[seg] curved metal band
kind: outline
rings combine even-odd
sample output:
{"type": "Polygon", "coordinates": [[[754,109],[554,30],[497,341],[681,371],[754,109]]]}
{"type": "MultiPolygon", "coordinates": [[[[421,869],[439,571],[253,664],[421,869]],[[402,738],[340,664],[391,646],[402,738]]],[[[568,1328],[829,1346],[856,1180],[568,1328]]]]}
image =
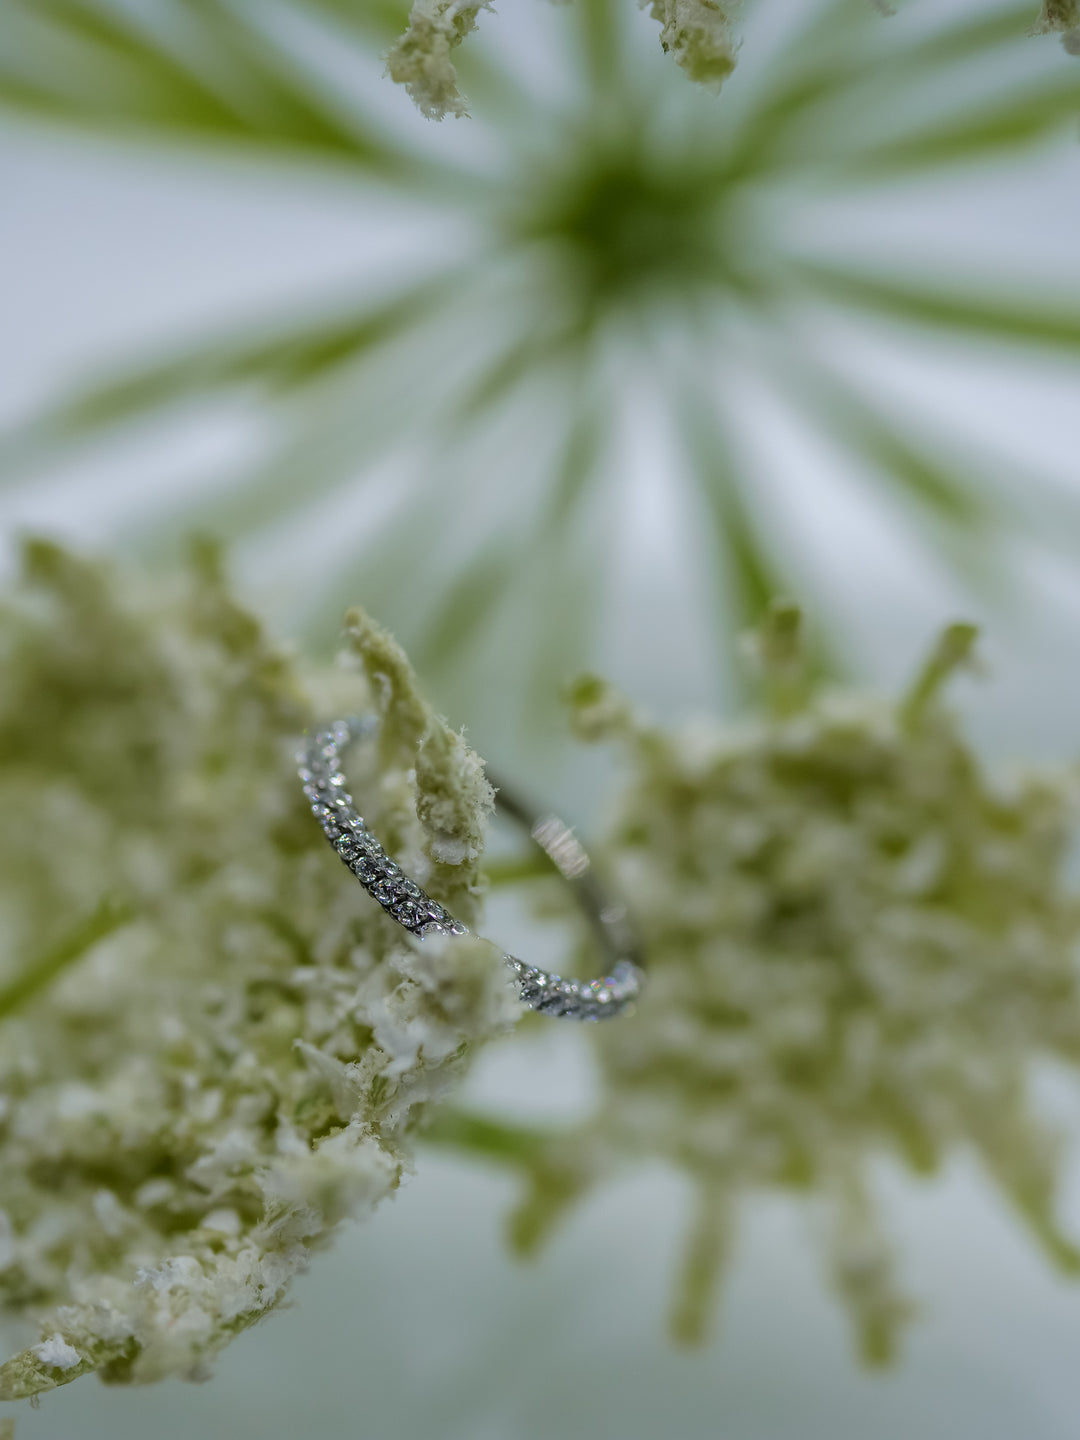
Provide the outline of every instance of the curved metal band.
{"type": "MultiPolygon", "coordinates": [[[[601,979],[586,981],[565,978],[539,969],[507,954],[504,958],[515,976],[524,1005],[545,1014],[588,1021],[618,1016],[638,997],[643,979],[638,960],[638,948],[624,908],[609,901],[591,873],[588,856],[570,830],[553,816],[535,819],[526,806],[499,790],[499,807],[524,827],[570,885],[608,959],[611,971],[601,979]]],[[[337,853],[367,891],[397,923],[416,936],[468,933],[466,927],[435,901],[388,856],[356,810],[342,770],[341,754],[354,741],[372,735],[379,726],[375,716],[355,716],[334,722],[317,731],[298,753],[299,775],[314,814],[337,853]]]]}

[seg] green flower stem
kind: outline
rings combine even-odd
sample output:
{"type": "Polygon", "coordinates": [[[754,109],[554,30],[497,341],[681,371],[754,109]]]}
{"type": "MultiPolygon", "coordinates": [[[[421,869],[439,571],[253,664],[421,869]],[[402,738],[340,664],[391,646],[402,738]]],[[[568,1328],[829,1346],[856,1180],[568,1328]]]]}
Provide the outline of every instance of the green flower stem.
{"type": "Polygon", "coordinates": [[[558,873],[551,861],[539,851],[535,856],[525,855],[499,860],[486,861],[483,867],[483,872],[492,888],[500,888],[533,881],[552,878],[558,873]]]}
{"type": "Polygon", "coordinates": [[[722,1183],[701,1185],[696,1196],[694,1222],[686,1241],[670,1319],[671,1333],[676,1342],[687,1347],[701,1345],[707,1337],[709,1317],[721,1279],[732,1250],[734,1235],[734,1216],[730,1188],[722,1183]]]}
{"type": "Polygon", "coordinates": [[[948,626],[939,638],[900,706],[900,722],[909,730],[916,727],[939,694],[944,685],[959,669],[971,663],[972,654],[978,634],[977,628],[970,624],[959,623],[948,626]]]}
{"type": "Polygon", "coordinates": [[[429,1143],[463,1152],[517,1169],[530,1169],[541,1161],[560,1132],[550,1129],[529,1127],[480,1116],[462,1109],[448,1107],[440,1110],[423,1133],[423,1139],[429,1143]]]}
{"type": "Polygon", "coordinates": [[[134,915],[132,907],[111,897],[106,897],[89,917],[78,924],[60,940],[46,949],[11,981],[0,989],[0,1021],[5,1019],[51,985],[64,971],[87,955],[99,942],[128,924],[134,915]]]}

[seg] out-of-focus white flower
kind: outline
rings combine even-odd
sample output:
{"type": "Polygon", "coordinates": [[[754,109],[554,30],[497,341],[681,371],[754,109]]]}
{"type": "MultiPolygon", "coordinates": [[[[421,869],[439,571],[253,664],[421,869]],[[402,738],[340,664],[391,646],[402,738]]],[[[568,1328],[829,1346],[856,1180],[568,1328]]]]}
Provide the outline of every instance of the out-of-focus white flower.
{"type": "MultiPolygon", "coordinates": [[[[893,1257],[871,1182],[875,1163],[887,1155],[926,1175],[958,1152],[974,1151],[1056,1264],[1076,1273],[1080,1254],[1054,1223],[1058,1147],[1029,1102],[1033,1069],[1043,1059],[1080,1062],[1080,988],[1076,960],[1080,907],[1064,876],[1076,795],[1068,775],[1023,779],[1007,790],[991,782],[937,692],[968,654],[974,633],[961,625],[948,630],[907,697],[899,705],[811,685],[801,659],[796,611],[776,608],[754,646],[768,705],[762,715],[739,729],[707,726],[671,731],[644,723],[600,680],[584,679],[570,696],[580,734],[619,741],[630,772],[602,858],[614,872],[641,928],[649,983],[635,1016],[593,1032],[604,1088],[599,1113],[580,1131],[510,1148],[529,1175],[529,1192],[513,1223],[520,1248],[535,1248],[564,1209],[626,1157],[664,1157],[692,1177],[700,1199],[675,1302],[674,1329],[686,1341],[701,1338],[740,1204],[755,1192],[778,1187],[804,1194],[821,1209],[829,1268],[856,1325],[862,1353],[872,1362],[889,1358],[910,1308],[894,1277],[893,1257]]],[[[473,1139],[459,1122],[456,1139],[473,1139]]]]}
{"type": "MultiPolygon", "coordinates": [[[[0,109],[77,131],[251,157],[289,176],[330,166],[363,205],[365,264],[324,293],[182,336],[162,334],[118,365],[101,356],[81,383],[0,435],[2,483],[29,487],[78,465],[85,449],[156,437],[149,482],[110,534],[163,553],[189,528],[238,544],[269,605],[324,655],[336,641],[344,606],[360,596],[396,631],[443,706],[491,737],[514,735],[525,750],[554,730],[557,688],[569,672],[606,663],[604,614],[623,614],[655,591],[659,623],[684,624],[661,558],[679,546],[683,595],[706,636],[695,694],[737,694],[732,641],[774,597],[827,577],[839,656],[850,641],[854,570],[831,553],[836,528],[806,523],[854,486],[876,542],[900,559],[912,545],[987,606],[986,582],[1038,554],[1074,555],[1068,468],[1049,439],[1022,453],[971,404],[968,370],[989,343],[1018,376],[1034,354],[1068,389],[1080,351],[1080,310],[1048,247],[1009,259],[972,202],[947,225],[929,225],[945,174],[1028,216],[1048,184],[1069,185],[1065,170],[1080,108],[1080,71],[1049,38],[1030,40],[1037,0],[912,5],[890,20],[869,0],[764,0],[750,15],[737,73],[720,103],[669,63],[715,81],[732,63],[734,0],[649,0],[655,20],[630,0],[510,0],[488,15],[478,0],[417,0],[374,0],[279,0],[274,4],[184,4],[174,0],[0,0],[0,109]],[[251,426],[234,459],[180,493],[154,481],[155,456],[235,404],[251,426]],[[430,112],[463,109],[454,63],[477,120],[454,135],[418,119],[404,96],[376,92],[383,62],[430,112]],[[277,584],[276,545],[322,504],[346,520],[297,553],[291,584],[277,584]],[[665,542],[639,555],[628,516],[661,475],[665,542]],[[1024,152],[1051,166],[1033,193],[1013,157],[1024,152]],[[414,582],[417,554],[426,554],[423,596],[414,582]]],[[[1044,12],[1064,24],[1064,0],[1044,12]]]]}

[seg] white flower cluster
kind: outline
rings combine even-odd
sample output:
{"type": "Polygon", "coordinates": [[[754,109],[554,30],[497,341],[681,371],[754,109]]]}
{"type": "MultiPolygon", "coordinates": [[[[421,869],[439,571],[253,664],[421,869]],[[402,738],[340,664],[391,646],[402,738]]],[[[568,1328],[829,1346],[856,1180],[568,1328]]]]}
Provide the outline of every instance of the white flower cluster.
{"type": "Polygon", "coordinates": [[[536,1246],[564,1209],[623,1157],[662,1156],[692,1176],[700,1202],[675,1305],[674,1331],[687,1342],[701,1338],[740,1204],[765,1187],[803,1194],[823,1211],[828,1266],[856,1324],[862,1352],[871,1362],[889,1359],[910,1308],[894,1278],[893,1256],[873,1193],[873,1166],[886,1155],[926,1175],[958,1151],[974,1151],[1055,1263],[1076,1273],[1080,1254],[1054,1223],[1058,1147],[1029,1102],[1032,1071],[1042,1058],[1080,1063],[1080,905],[1065,876],[1076,798],[1068,775],[1021,781],[1008,791],[991,783],[939,696],[940,685],[971,648],[970,627],[948,630],[909,695],[898,706],[811,685],[800,660],[796,613],[778,608],[757,640],[767,712],[744,727],[668,731],[642,723],[602,681],[584,680],[571,695],[579,730],[587,738],[616,737],[630,769],[613,831],[599,857],[616,873],[641,929],[649,985],[635,1016],[593,1034],[604,1086],[601,1110],[581,1131],[546,1141],[528,1153],[529,1191],[514,1223],[519,1246],[536,1246]]]}
{"type": "MultiPolygon", "coordinates": [[[[403,84],[422,113],[429,118],[462,117],[468,113],[451,54],[475,28],[480,10],[493,8],[489,0],[414,0],[407,30],[391,50],[386,71],[394,82],[403,84]]],[[[740,6],[739,0],[638,0],[661,25],[661,44],[694,81],[718,87],[735,66],[737,47],[732,28],[733,19],[740,6]]],[[[580,4],[592,4],[595,0],[576,0],[580,4]]]]}
{"type": "MultiPolygon", "coordinates": [[[[0,1399],[28,1397],[93,1371],[115,1383],[204,1374],[217,1350],[279,1303],[293,1277],[344,1216],[365,1214],[396,1187],[410,1160],[409,1133],[459,1072],[472,1043],[502,1029],[518,1011],[500,955],[475,938],[414,942],[373,904],[330,852],[297,785],[292,754],[313,710],[290,663],[227,594],[213,551],[203,549],[176,584],[147,588],[38,542],[26,548],[22,580],[0,609],[0,1029],[0,1305],[35,1321],[41,1339],[0,1367],[0,1399]]],[[[419,697],[405,659],[390,639],[354,611],[345,635],[354,670],[307,679],[320,708],[379,708],[383,725],[351,778],[380,832],[428,889],[468,920],[475,911],[478,853],[492,796],[476,758],[419,697]]]]}
{"type": "MultiPolygon", "coordinates": [[[[480,10],[494,8],[490,0],[414,0],[406,32],[390,51],[386,69],[392,80],[404,85],[421,112],[429,118],[462,117],[468,113],[451,54],[476,27],[480,10]]],[[[637,0],[660,25],[660,44],[694,82],[717,90],[735,67],[739,45],[734,26],[742,6],[740,0],[637,0]]],[[[1032,34],[1059,33],[1067,53],[1080,56],[1080,0],[1044,0],[1032,28],[1032,34]]],[[[585,6],[596,0],[574,0],[585,6]]],[[[889,6],[881,5],[883,13],[889,13],[889,6]]]]}

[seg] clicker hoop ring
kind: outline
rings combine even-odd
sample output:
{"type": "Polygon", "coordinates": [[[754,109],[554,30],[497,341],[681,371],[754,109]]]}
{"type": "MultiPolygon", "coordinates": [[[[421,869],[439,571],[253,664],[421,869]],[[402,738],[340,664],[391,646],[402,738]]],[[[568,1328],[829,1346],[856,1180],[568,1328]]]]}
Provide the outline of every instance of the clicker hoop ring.
{"type": "MultiPolygon", "coordinates": [[[[588,981],[559,976],[507,954],[503,957],[513,973],[524,1005],[542,1014],[585,1021],[612,1018],[625,1012],[639,996],[643,981],[638,944],[624,906],[612,900],[593,873],[589,858],[573,832],[554,815],[537,815],[502,786],[496,788],[498,807],[524,828],[570,887],[607,959],[608,971],[602,978],[588,981]]],[[[319,727],[298,753],[298,773],[315,817],[334,850],[371,897],[403,928],[417,937],[467,934],[468,930],[390,858],[355,807],[342,767],[342,754],[352,743],[374,735],[380,723],[375,715],[357,715],[319,727]]]]}

